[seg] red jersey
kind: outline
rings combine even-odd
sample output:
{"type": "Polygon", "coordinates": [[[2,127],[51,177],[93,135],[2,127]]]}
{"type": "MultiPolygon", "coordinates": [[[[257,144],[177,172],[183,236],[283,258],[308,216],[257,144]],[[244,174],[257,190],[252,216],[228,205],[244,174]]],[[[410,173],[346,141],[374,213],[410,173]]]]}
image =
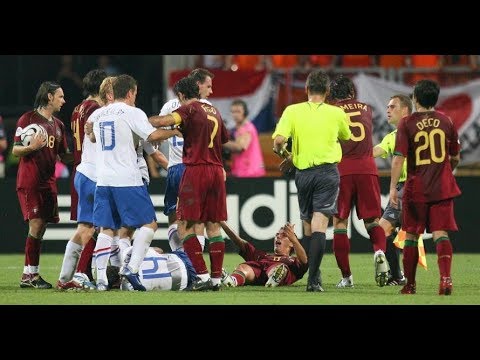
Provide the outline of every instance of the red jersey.
{"type": "Polygon", "coordinates": [[[47,131],[47,142],[44,147],[27,155],[20,158],[17,176],[17,189],[22,188],[30,188],[47,187],[55,183],[55,165],[58,154],[63,154],[67,152],[67,145],[65,133],[65,125],[55,116],[51,122],[37,112],[35,109],[22,115],[17,122],[17,128],[14,139],[15,145],[22,145],[20,138],[21,129],[33,123],[41,125],[47,131]]]}
{"type": "Polygon", "coordinates": [[[285,264],[289,268],[289,272],[294,276],[287,277],[285,284],[289,285],[302,278],[308,269],[308,264],[303,264],[299,261],[297,257],[289,256],[280,256],[273,254],[268,254],[264,251],[256,249],[252,244],[246,243],[244,252],[240,251],[239,255],[243,257],[247,263],[250,262],[254,262],[261,266],[264,274],[272,265],[275,265],[281,263],[285,264]]]}
{"type": "Polygon", "coordinates": [[[407,178],[405,186],[405,194],[409,194],[415,202],[429,202],[438,201],[455,197],[461,194],[452,172],[449,155],[456,156],[460,150],[457,130],[449,117],[437,111],[416,112],[411,115],[401,119],[398,126],[395,149],[395,154],[407,157],[407,178]]]}
{"type": "Polygon", "coordinates": [[[371,107],[354,99],[345,99],[337,102],[335,105],[343,109],[348,116],[349,126],[353,136],[348,140],[340,141],[342,149],[342,159],[338,165],[340,176],[348,175],[363,174],[378,175],[377,167],[373,157],[372,126],[372,111],[371,107]]]}
{"type": "Polygon", "coordinates": [[[195,101],[187,105],[183,105],[174,112],[180,116],[182,120],[181,128],[184,137],[183,154],[183,162],[186,166],[204,164],[218,165],[223,167],[222,154],[222,145],[228,141],[228,134],[219,111],[215,107],[198,101],[195,101]]]}
{"type": "Polygon", "coordinates": [[[84,127],[86,122],[91,114],[97,109],[101,107],[95,100],[84,100],[83,102],[76,106],[72,114],[71,119],[71,126],[74,139],[73,149],[74,159],[74,169],[81,161],[82,151],[82,147],[84,136],[84,127]]]}

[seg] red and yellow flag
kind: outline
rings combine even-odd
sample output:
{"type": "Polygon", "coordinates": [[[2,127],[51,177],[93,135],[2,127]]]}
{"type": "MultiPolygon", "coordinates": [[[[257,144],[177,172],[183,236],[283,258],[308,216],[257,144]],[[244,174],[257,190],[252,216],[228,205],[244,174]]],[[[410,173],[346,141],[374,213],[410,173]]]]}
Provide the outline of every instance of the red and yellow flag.
{"type": "MultiPolygon", "coordinates": [[[[426,270],[428,269],[426,255],[422,236],[421,234],[418,239],[418,251],[419,255],[418,264],[420,265],[426,270]]],[[[404,244],[406,237],[406,233],[404,230],[400,230],[397,234],[397,235],[393,242],[398,248],[402,249],[404,248],[404,244]]]]}

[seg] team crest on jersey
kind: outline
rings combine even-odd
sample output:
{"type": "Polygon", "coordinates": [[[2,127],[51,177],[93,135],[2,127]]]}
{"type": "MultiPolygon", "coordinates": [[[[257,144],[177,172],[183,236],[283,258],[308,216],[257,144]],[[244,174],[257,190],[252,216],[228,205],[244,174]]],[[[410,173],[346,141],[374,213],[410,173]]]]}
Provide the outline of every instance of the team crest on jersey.
{"type": "Polygon", "coordinates": [[[23,129],[21,128],[23,127],[19,127],[16,129],[15,136],[20,136],[23,129]]]}

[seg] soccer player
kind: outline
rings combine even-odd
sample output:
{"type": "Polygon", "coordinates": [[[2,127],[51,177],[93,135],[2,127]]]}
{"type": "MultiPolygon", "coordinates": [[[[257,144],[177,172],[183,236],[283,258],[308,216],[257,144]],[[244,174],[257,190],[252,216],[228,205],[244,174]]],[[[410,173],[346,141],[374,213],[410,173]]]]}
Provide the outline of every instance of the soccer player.
{"type": "Polygon", "coordinates": [[[61,270],[57,284],[57,289],[81,288],[81,286],[72,280],[82,250],[87,246],[86,253],[92,252],[96,242],[92,237],[94,233],[93,220],[93,197],[96,182],[95,151],[95,146],[88,137],[84,137],[84,129],[86,121],[95,110],[101,107],[101,100],[99,94],[101,85],[107,76],[104,70],[91,70],[83,79],[83,92],[89,96],[75,108],[72,114],[71,122],[74,139],[74,165],[72,177],[71,196],[71,220],[77,220],[77,228],[71,239],[67,243],[61,270]],[[82,216],[78,217],[77,206],[80,210],[82,216]],[[79,207],[79,199],[81,195],[82,201],[79,207]],[[85,147],[85,154],[81,152],[85,147]],[[74,187],[78,187],[78,192],[74,187]]]}
{"type": "Polygon", "coordinates": [[[97,290],[103,291],[108,289],[108,282],[106,274],[106,269],[114,232],[123,225],[132,228],[138,228],[136,239],[134,243],[130,263],[122,268],[121,275],[127,278],[135,290],[145,291],[145,287],[141,284],[138,273],[140,265],[151,242],[157,227],[155,211],[137,164],[137,156],[133,134],[137,135],[141,138],[152,142],[162,140],[179,133],[178,130],[155,129],[149,123],[145,113],[134,106],[137,92],[137,84],[135,79],[128,75],[119,75],[113,82],[114,103],[108,105],[95,111],[90,117],[88,121],[93,123],[94,136],[96,140],[97,162],[97,186],[95,192],[94,209],[93,214],[94,224],[101,227],[101,231],[97,238],[96,253],[97,281],[97,290]]]}
{"type": "MultiPolygon", "coordinates": [[[[163,253],[162,249],[154,247],[150,247],[147,251],[145,257],[140,266],[139,273],[140,278],[147,291],[158,290],[168,291],[169,290],[189,290],[189,288],[197,276],[190,260],[184,251],[175,251],[171,253],[163,253]]],[[[135,289],[125,280],[119,281],[119,267],[109,266],[107,270],[108,283],[113,285],[118,284],[121,290],[131,291],[135,289]]],[[[128,247],[123,251],[122,256],[126,265],[130,262],[132,247],[128,247]]]]}
{"type": "Polygon", "coordinates": [[[183,162],[186,167],[180,183],[177,210],[177,217],[179,221],[179,233],[183,241],[184,250],[190,258],[200,280],[192,285],[192,290],[204,290],[211,289],[216,290],[220,288],[225,245],[221,233],[220,222],[227,219],[226,201],[225,172],[222,159],[222,145],[228,141],[228,134],[218,109],[212,106],[199,101],[199,87],[193,78],[189,76],[181,80],[184,84],[183,95],[187,102],[170,115],[149,118],[153,126],[168,126],[177,125],[181,126],[184,139],[183,152],[183,162]],[[211,277],[208,271],[202,255],[202,248],[193,227],[199,223],[205,223],[209,244],[209,251],[211,263],[211,277]]]}
{"type": "Polygon", "coordinates": [[[374,252],[375,279],[378,286],[385,286],[388,279],[388,264],[385,256],[386,244],[385,232],[379,225],[379,219],[382,213],[380,188],[378,178],[378,171],[372,154],[372,110],[370,106],[356,100],[353,82],[349,77],[340,76],[333,81],[330,91],[331,100],[337,106],[344,110],[348,118],[348,123],[352,134],[350,139],[341,141],[342,158],[338,166],[340,177],[340,188],[337,205],[338,210],[333,219],[334,230],[333,249],[338,266],[343,277],[337,285],[338,288],[353,287],[353,279],[349,262],[350,241],[347,235],[348,218],[353,207],[355,205],[358,219],[363,219],[365,227],[370,236],[374,252]]]}
{"type": "MultiPolygon", "coordinates": [[[[168,139],[169,151],[169,155],[164,202],[164,213],[168,218],[169,227],[168,230],[168,236],[169,244],[172,250],[183,249],[182,239],[178,235],[178,227],[176,213],[176,208],[180,181],[185,170],[185,166],[182,159],[183,155],[183,147],[184,141],[182,137],[174,136],[168,139]]],[[[214,76],[209,70],[198,68],[191,71],[189,75],[196,83],[199,89],[200,101],[211,106],[212,104],[206,99],[213,93],[212,86],[212,80],[214,76]]],[[[168,101],[162,108],[159,115],[164,116],[171,113],[179,108],[185,102],[179,87],[182,82],[179,81],[174,85],[173,90],[177,98],[168,101]]],[[[204,224],[197,224],[195,227],[195,232],[203,250],[205,244],[204,229],[204,224]]]]}
{"type": "Polygon", "coordinates": [[[20,284],[21,288],[35,288],[48,289],[53,287],[39,275],[39,264],[41,241],[48,223],[59,223],[57,200],[57,187],[54,174],[55,170],[55,163],[58,155],[64,162],[73,161],[72,155],[68,153],[64,124],[57,118],[53,114],[59,111],[65,102],[63,90],[58,83],[47,81],[41,84],[36,95],[34,109],[22,115],[17,122],[12,154],[21,158],[17,174],[16,189],[24,219],[29,223],[28,235],[26,239],[24,268],[20,284]],[[20,137],[23,128],[34,123],[40,125],[46,130],[47,137],[37,133],[28,146],[23,146],[20,137]]]}
{"type": "MultiPolygon", "coordinates": [[[[404,163],[397,187],[399,199],[398,208],[393,208],[389,202],[378,224],[384,229],[386,238],[386,257],[389,264],[390,272],[387,285],[403,285],[407,282],[400,268],[400,250],[393,243],[396,233],[395,229],[401,226],[401,197],[403,193],[403,186],[407,176],[406,161],[404,163]]],[[[400,119],[411,114],[413,107],[411,99],[407,96],[403,94],[396,94],[391,97],[387,107],[387,115],[388,123],[392,125],[396,128],[400,119]]],[[[380,144],[373,147],[373,156],[385,158],[389,156],[393,156],[397,130],[395,129],[384,137],[380,144]]]]}
{"type": "Polygon", "coordinates": [[[238,265],[231,275],[225,276],[222,282],[225,286],[233,287],[247,285],[263,285],[267,287],[290,285],[302,278],[308,269],[307,255],[294,232],[293,225],[288,223],[280,229],[274,238],[274,254],[269,254],[256,248],[233,231],[226,222],[222,221],[220,224],[227,235],[239,248],[239,253],[246,261],[238,265]],[[294,250],[296,256],[290,256],[294,250]]]}
{"type": "Polygon", "coordinates": [[[431,80],[420,80],[415,85],[412,98],[416,111],[411,115],[400,120],[398,127],[395,149],[395,155],[393,159],[390,189],[390,201],[393,206],[398,206],[398,192],[397,187],[405,158],[407,158],[407,179],[404,185],[402,227],[406,232],[406,238],[403,253],[403,264],[407,283],[401,290],[401,294],[416,294],[416,283],[415,278],[418,259],[418,236],[426,230],[432,233],[436,247],[440,276],[439,295],[451,295],[453,286],[451,277],[452,247],[447,231],[458,231],[454,215],[454,206],[453,199],[461,194],[452,172],[460,160],[460,148],[457,131],[451,119],[442,113],[435,111],[434,107],[437,103],[440,90],[438,84],[431,80]]]}
{"type": "Polygon", "coordinates": [[[272,136],[274,140],[274,151],[282,157],[291,160],[296,169],[295,182],[298,192],[298,201],[304,228],[304,247],[307,252],[309,261],[309,270],[307,291],[323,291],[320,273],[320,266],[325,251],[326,239],[325,234],[330,216],[334,215],[337,211],[337,199],[340,180],[337,165],[343,155],[337,139],[346,140],[350,138],[351,133],[347,123],[347,116],[341,108],[325,103],[326,96],[329,91],[329,77],[324,71],[315,70],[308,75],[305,88],[308,96],[308,101],[288,106],[284,111],[272,136]],[[285,148],[287,141],[292,136],[292,155],[288,154],[285,148]]]}
{"type": "Polygon", "coordinates": [[[3,152],[7,149],[8,145],[6,137],[6,133],[4,128],[3,121],[2,117],[0,115],[0,178],[4,178],[5,176],[5,165],[4,161],[3,152]]]}

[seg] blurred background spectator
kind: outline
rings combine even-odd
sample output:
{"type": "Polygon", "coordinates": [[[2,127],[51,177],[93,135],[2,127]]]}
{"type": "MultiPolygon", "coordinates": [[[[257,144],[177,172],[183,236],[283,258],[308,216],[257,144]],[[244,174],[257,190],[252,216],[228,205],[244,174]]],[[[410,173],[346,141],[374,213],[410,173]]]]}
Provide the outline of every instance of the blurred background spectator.
{"type": "Polygon", "coordinates": [[[0,115],[0,178],[4,178],[5,176],[5,160],[3,154],[6,149],[7,149],[8,145],[5,129],[3,123],[3,119],[0,115]]]}

